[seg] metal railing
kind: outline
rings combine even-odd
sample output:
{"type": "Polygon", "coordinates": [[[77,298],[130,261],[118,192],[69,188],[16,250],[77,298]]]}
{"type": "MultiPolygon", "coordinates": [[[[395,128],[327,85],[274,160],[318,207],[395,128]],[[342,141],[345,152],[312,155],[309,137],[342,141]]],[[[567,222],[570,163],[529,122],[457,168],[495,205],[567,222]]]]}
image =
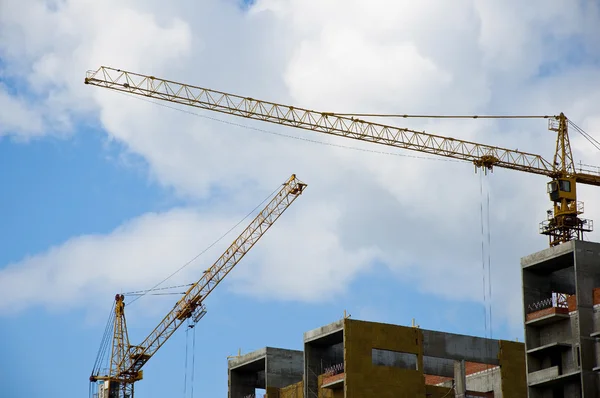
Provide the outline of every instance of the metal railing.
{"type": "Polygon", "coordinates": [[[567,299],[571,295],[563,293],[552,292],[551,296],[536,302],[529,304],[527,308],[527,312],[530,313],[538,311],[549,308],[568,308],[568,303],[567,299]]]}
{"type": "Polygon", "coordinates": [[[324,374],[327,376],[331,376],[345,372],[344,371],[344,364],[342,363],[338,363],[340,364],[335,364],[324,369],[324,374]]]}

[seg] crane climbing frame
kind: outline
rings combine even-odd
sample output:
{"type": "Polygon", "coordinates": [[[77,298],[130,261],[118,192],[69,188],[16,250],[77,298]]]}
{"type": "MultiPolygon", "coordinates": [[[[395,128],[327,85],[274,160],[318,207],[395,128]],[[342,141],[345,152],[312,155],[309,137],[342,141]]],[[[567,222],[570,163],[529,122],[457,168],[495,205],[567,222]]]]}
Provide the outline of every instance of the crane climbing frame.
{"type": "Polygon", "coordinates": [[[130,345],[127,330],[124,311],[125,304],[123,294],[116,294],[113,319],[112,351],[108,370],[95,366],[90,377],[90,383],[103,382],[101,389],[107,393],[98,398],[134,398],[134,383],[143,378],[142,367],[186,320],[190,319],[195,323],[207,313],[203,301],[231,271],[293,202],[302,194],[307,185],[293,174],[283,185],[283,186],[225,251],[203,274],[201,278],[188,289],[151,333],[138,345],[130,345]]]}
{"type": "Polygon", "coordinates": [[[489,170],[498,167],[547,176],[553,180],[546,185],[554,208],[548,212],[548,219],[540,223],[540,233],[548,235],[550,247],[575,239],[583,239],[583,233],[593,230],[593,221],[580,218],[584,203],[577,201],[576,183],[600,186],[600,168],[584,166],[575,169],[568,133],[568,121],[565,115],[548,116],[550,129],[557,132],[556,151],[552,162],[536,154],[477,143],[414,130],[371,122],[346,114],[338,114],[331,112],[320,112],[298,107],[270,102],[177,82],[109,67],[102,66],[96,70],[87,72],[84,83],[151,98],[256,120],[348,138],[472,162],[478,168],[489,170]]]}

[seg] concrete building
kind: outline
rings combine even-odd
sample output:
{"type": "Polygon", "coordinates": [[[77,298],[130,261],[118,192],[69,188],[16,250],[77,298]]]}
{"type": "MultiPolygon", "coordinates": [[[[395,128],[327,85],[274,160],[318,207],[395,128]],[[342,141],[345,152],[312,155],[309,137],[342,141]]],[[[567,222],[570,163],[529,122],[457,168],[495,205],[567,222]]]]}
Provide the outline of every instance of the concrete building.
{"type": "Polygon", "coordinates": [[[526,359],[529,398],[552,397],[581,397],[588,398],[600,396],[600,343],[598,339],[600,335],[600,275],[600,244],[581,241],[571,241],[524,257],[521,261],[523,285],[526,359]]]}
{"type": "Polygon", "coordinates": [[[304,351],[296,351],[277,349],[269,347],[229,360],[229,398],[252,397],[256,388],[265,389],[267,398],[326,398],[407,397],[440,398],[495,397],[526,398],[525,359],[524,345],[520,343],[432,331],[418,328],[353,320],[347,318],[314,330],[304,333],[304,351]]]}
{"type": "Polygon", "coordinates": [[[273,388],[280,389],[301,381],[303,378],[303,351],[287,350],[269,347],[267,347],[239,357],[237,357],[229,360],[228,372],[229,396],[242,398],[254,395],[256,389],[262,389],[273,388]]]}

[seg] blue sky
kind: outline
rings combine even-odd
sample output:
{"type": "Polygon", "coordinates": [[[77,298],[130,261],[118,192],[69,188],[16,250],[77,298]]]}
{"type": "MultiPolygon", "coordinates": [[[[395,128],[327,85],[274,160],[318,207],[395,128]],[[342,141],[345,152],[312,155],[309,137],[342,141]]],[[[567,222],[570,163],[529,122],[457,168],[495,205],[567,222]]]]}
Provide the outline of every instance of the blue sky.
{"type": "MultiPolygon", "coordinates": [[[[32,12],[17,0],[0,5],[0,138],[0,240],[0,340],[0,381],[8,397],[35,396],[81,397],[87,394],[89,378],[115,292],[149,288],[207,247],[294,172],[310,186],[205,303],[209,312],[196,327],[194,395],[223,396],[227,393],[227,356],[268,346],[301,349],[303,332],[340,319],[346,309],[354,318],[408,325],[413,317],[422,328],[522,341],[522,315],[519,258],[548,245],[536,230],[549,205],[544,178],[501,169],[481,180],[471,165],[376,154],[288,139],[197,117],[82,84],[85,71],[104,64],[250,96],[322,110],[368,112],[552,114],[562,110],[589,133],[598,137],[600,89],[589,82],[600,81],[599,53],[600,11],[591,6],[534,5],[514,16],[514,5],[461,1],[460,6],[409,2],[360,2],[292,0],[276,3],[262,0],[241,8],[239,0],[190,2],[93,2],[31,3],[32,12]],[[481,253],[480,189],[490,194],[493,328],[485,321],[481,253]],[[558,54],[569,43],[577,43],[577,54],[563,59],[558,54]]],[[[444,135],[538,153],[551,160],[555,142],[543,122],[385,120],[444,135]]],[[[183,395],[186,334],[182,327],[145,366],[145,379],[136,385],[137,396],[183,395]]],[[[151,296],[126,307],[131,343],[141,342],[177,298],[151,296]]],[[[202,114],[249,127],[355,148],[388,150],[212,114],[202,114]]],[[[180,274],[174,283],[193,282],[234,237],[233,233],[180,274]]],[[[597,165],[598,153],[579,138],[572,138],[575,160],[597,165]]],[[[582,186],[587,218],[600,218],[598,191],[582,186]]]]}

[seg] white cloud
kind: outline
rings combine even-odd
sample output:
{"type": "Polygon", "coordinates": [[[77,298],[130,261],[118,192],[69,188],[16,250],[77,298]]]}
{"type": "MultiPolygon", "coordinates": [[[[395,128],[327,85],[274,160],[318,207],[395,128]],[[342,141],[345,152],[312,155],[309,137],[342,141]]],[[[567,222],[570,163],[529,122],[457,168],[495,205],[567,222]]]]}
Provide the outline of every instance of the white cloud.
{"type": "MultiPolygon", "coordinates": [[[[96,294],[89,275],[106,280],[105,290],[125,284],[134,287],[151,284],[162,272],[161,264],[185,258],[198,243],[176,232],[159,245],[152,232],[172,225],[173,231],[207,231],[232,219],[227,214],[250,206],[292,171],[307,182],[310,190],[297,206],[294,220],[282,221],[258,248],[255,260],[231,279],[237,291],[264,296],[317,301],[342,292],[349,282],[376,257],[424,291],[452,299],[481,300],[480,207],[479,177],[468,164],[369,154],[286,139],[199,118],[83,84],[85,70],[107,65],[273,101],[286,102],[318,110],[348,112],[553,114],[563,111],[598,139],[600,89],[591,83],[599,78],[600,68],[583,60],[600,58],[597,42],[600,20],[597,8],[580,2],[565,12],[559,2],[491,4],[466,0],[456,3],[427,2],[260,0],[245,14],[234,1],[170,2],[115,2],[67,1],[51,11],[41,1],[24,3],[15,0],[4,3],[0,18],[0,54],[4,62],[4,73],[27,82],[40,98],[28,120],[46,120],[54,126],[69,126],[71,118],[98,117],[111,138],[123,142],[130,151],[147,159],[155,180],[192,199],[206,199],[216,189],[225,189],[235,200],[208,210],[216,212],[209,223],[189,209],[144,217],[107,236],[74,238],[61,246],[5,268],[3,280],[18,281],[35,274],[31,291],[3,297],[6,306],[15,307],[10,297],[32,304],[58,290],[54,304],[67,300],[67,291],[84,299],[96,294]],[[121,275],[103,269],[105,263],[120,264],[121,275]],[[157,246],[151,256],[138,256],[146,244],[157,246]],[[81,269],[79,263],[90,258],[102,260],[81,269]],[[578,51],[564,52],[574,42],[578,51]]],[[[491,179],[494,292],[498,316],[517,326],[521,319],[519,257],[546,246],[543,239],[535,234],[548,206],[543,177],[497,169],[491,179]]],[[[512,121],[384,120],[445,135],[544,154],[550,160],[554,144],[554,134],[545,130],[545,121],[512,121]]],[[[380,147],[213,114],[209,116],[268,130],[343,145],[388,151],[380,147]]],[[[597,152],[573,135],[576,160],[597,164],[597,152]]],[[[579,192],[588,204],[589,218],[599,218],[598,190],[582,188],[579,192]]],[[[21,124],[8,130],[13,134],[26,134],[33,129],[21,124]]]]}
{"type": "MultiPolygon", "coordinates": [[[[47,252],[28,257],[1,270],[0,286],[5,296],[14,298],[3,302],[0,311],[5,312],[17,311],[32,305],[43,305],[49,308],[62,306],[75,307],[84,299],[106,297],[107,294],[141,289],[168,275],[196,254],[195,249],[206,243],[209,231],[200,219],[200,215],[190,210],[175,209],[165,214],[148,214],[121,226],[108,235],[91,235],[72,238],[63,244],[49,249],[47,252]]],[[[215,222],[214,227],[220,226],[215,222]]]]}
{"type": "MultiPolygon", "coordinates": [[[[85,302],[89,310],[102,310],[107,306],[105,299],[114,293],[147,289],[173,273],[226,232],[241,217],[228,211],[207,213],[188,208],[180,208],[159,214],[149,213],[128,222],[106,235],[89,235],[72,238],[63,244],[0,269],[0,289],[5,299],[0,304],[0,313],[13,313],[32,306],[42,306],[49,309],[62,308],[76,308],[85,302]]],[[[269,298],[274,294],[286,299],[321,300],[323,291],[328,289],[332,279],[347,283],[347,276],[368,265],[374,257],[374,250],[348,250],[340,245],[335,229],[313,231],[313,225],[328,219],[327,226],[335,225],[338,217],[335,208],[321,208],[317,203],[310,215],[297,211],[298,203],[305,201],[306,194],[297,200],[265,235],[257,246],[250,252],[229,279],[236,290],[269,298]],[[311,251],[303,250],[305,244],[311,246],[311,251]],[[321,265],[327,260],[327,268],[321,265]],[[298,247],[298,239],[303,244],[298,247]]],[[[183,284],[197,279],[201,272],[212,264],[252,219],[248,219],[212,248],[160,286],[163,287],[183,284]]],[[[341,283],[331,292],[332,296],[344,290],[346,283],[341,283]]]]}
{"type": "Polygon", "coordinates": [[[0,84],[0,108],[2,111],[0,114],[0,136],[13,132],[27,136],[38,135],[43,135],[43,121],[41,116],[35,110],[30,108],[24,99],[7,93],[6,87],[0,84]]]}

